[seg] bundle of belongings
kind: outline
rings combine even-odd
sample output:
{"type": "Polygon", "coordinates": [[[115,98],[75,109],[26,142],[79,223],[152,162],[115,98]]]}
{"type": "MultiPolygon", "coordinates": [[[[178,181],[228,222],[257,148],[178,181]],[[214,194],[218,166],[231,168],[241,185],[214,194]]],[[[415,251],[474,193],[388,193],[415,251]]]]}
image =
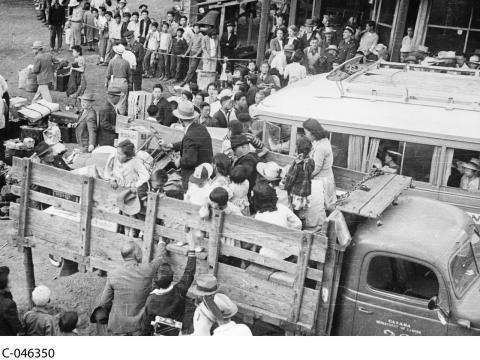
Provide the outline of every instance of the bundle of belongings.
{"type": "Polygon", "coordinates": [[[22,89],[28,92],[36,92],[38,87],[37,79],[37,75],[33,73],[33,65],[28,65],[27,67],[23,69],[18,72],[19,79],[18,86],[19,89],[22,89]]]}
{"type": "Polygon", "coordinates": [[[38,101],[29,105],[25,106],[17,112],[31,123],[36,122],[49,115],[53,112],[59,111],[60,107],[58,103],[52,103],[42,99],[38,101]]]}

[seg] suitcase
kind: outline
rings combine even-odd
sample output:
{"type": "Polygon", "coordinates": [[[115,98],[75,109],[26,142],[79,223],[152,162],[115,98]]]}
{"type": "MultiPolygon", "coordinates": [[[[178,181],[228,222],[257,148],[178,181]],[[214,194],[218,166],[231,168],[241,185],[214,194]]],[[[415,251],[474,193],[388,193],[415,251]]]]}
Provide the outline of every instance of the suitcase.
{"type": "Polygon", "coordinates": [[[57,74],[56,77],[54,84],[54,90],[60,92],[66,92],[67,88],[68,88],[69,74],[57,74]]]}
{"type": "Polygon", "coordinates": [[[34,139],[36,145],[41,142],[43,141],[43,131],[46,129],[39,127],[33,127],[24,125],[20,127],[21,131],[20,139],[22,140],[28,137],[34,139]]]}
{"type": "Polygon", "coordinates": [[[63,143],[76,143],[75,128],[70,128],[66,126],[59,125],[59,127],[61,134],[61,138],[63,143]]]}

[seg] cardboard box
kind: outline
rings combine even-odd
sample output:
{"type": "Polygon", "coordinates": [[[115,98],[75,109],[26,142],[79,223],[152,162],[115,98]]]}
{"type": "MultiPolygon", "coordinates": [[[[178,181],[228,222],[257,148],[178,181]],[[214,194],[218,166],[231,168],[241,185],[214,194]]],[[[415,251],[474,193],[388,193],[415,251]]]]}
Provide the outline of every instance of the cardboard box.
{"type": "Polygon", "coordinates": [[[118,132],[118,144],[124,140],[130,140],[134,145],[137,152],[145,143],[151,134],[151,131],[144,127],[137,126],[139,127],[134,127],[127,129],[120,129],[118,132]]]}

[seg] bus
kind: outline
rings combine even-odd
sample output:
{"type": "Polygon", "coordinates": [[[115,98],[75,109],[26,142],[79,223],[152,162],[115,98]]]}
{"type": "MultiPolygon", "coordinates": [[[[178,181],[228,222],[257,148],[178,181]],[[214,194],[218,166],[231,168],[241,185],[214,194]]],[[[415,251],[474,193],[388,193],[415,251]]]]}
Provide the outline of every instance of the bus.
{"type": "Polygon", "coordinates": [[[303,134],[302,122],[311,117],[320,121],[329,132],[334,156],[334,166],[367,173],[374,166],[385,161],[385,157],[396,165],[396,173],[413,178],[413,193],[458,206],[470,214],[476,223],[480,224],[480,191],[468,191],[461,188],[462,162],[480,162],[480,72],[476,70],[423,66],[379,61],[372,64],[362,64],[360,58],[354,58],[328,73],[305,78],[269,96],[257,107],[255,117],[263,127],[262,136],[265,144],[272,152],[295,155],[297,138],[303,134]]]}

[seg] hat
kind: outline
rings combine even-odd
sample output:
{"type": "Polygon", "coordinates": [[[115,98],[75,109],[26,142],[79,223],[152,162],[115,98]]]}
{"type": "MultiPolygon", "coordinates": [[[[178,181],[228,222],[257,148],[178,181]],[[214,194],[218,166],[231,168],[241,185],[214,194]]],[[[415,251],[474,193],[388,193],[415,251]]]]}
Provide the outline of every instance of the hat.
{"type": "Polygon", "coordinates": [[[349,31],[353,36],[355,33],[355,31],[351,26],[347,26],[343,29],[347,31],[349,31]]]}
{"type": "Polygon", "coordinates": [[[207,295],[204,299],[204,303],[207,309],[213,314],[216,319],[220,318],[224,320],[232,318],[238,312],[238,308],[236,304],[226,295],[221,293],[217,293],[212,297],[207,295]]]}
{"type": "Polygon", "coordinates": [[[209,163],[204,163],[199,165],[195,168],[194,173],[190,176],[189,181],[193,183],[198,185],[202,184],[213,175],[213,166],[209,163]]]}
{"type": "Polygon", "coordinates": [[[194,105],[190,101],[184,100],[179,100],[177,109],[173,110],[173,115],[179,119],[186,120],[193,120],[195,117],[194,105]]]}
{"type": "Polygon", "coordinates": [[[117,207],[123,212],[131,216],[135,215],[139,213],[141,209],[141,204],[138,195],[133,193],[130,189],[123,191],[119,194],[118,194],[116,199],[117,207]]]}
{"type": "Polygon", "coordinates": [[[199,274],[196,278],[196,284],[189,290],[193,295],[199,297],[201,296],[212,295],[216,293],[218,289],[218,285],[217,278],[210,274],[199,274]]]}
{"type": "Polygon", "coordinates": [[[283,169],[281,166],[276,163],[272,161],[268,162],[258,162],[256,168],[258,173],[268,181],[272,181],[280,179],[283,169]]]}
{"type": "Polygon", "coordinates": [[[68,6],[69,7],[74,7],[79,5],[80,4],[78,0],[70,0],[68,6]]]}
{"type": "Polygon", "coordinates": [[[85,93],[79,98],[82,100],[91,101],[95,101],[95,95],[92,93],[85,93]]]}
{"type": "Polygon", "coordinates": [[[134,37],[134,31],[129,30],[124,33],[124,37],[127,39],[130,39],[134,37]]]}
{"type": "Polygon", "coordinates": [[[226,96],[231,97],[233,96],[233,94],[232,90],[228,89],[224,89],[219,93],[218,98],[221,99],[221,98],[226,96]]]}
{"type": "Polygon", "coordinates": [[[108,95],[121,96],[122,92],[122,90],[118,88],[112,87],[107,90],[107,93],[108,95]]]}
{"type": "Polygon", "coordinates": [[[402,157],[402,154],[398,152],[391,150],[387,150],[387,153],[390,155],[395,156],[402,157]]]}
{"type": "Polygon", "coordinates": [[[38,157],[41,157],[46,154],[51,150],[50,146],[43,141],[39,143],[34,147],[34,154],[35,152],[38,157]]]}
{"type": "Polygon", "coordinates": [[[43,45],[42,41],[35,41],[32,46],[32,49],[43,49],[44,47],[44,43],[43,45]]]}
{"type": "Polygon", "coordinates": [[[480,168],[480,159],[476,158],[471,158],[469,162],[475,164],[476,166],[480,168]]]}
{"type": "Polygon", "coordinates": [[[473,64],[480,65],[480,57],[477,55],[473,55],[470,57],[468,62],[473,64]]]}
{"type": "Polygon", "coordinates": [[[235,150],[237,148],[246,144],[250,144],[248,139],[245,135],[241,134],[243,135],[236,135],[232,136],[231,141],[231,146],[232,150],[235,150]]]}
{"type": "Polygon", "coordinates": [[[469,162],[463,162],[461,165],[462,167],[476,171],[479,171],[480,169],[480,167],[475,164],[475,163],[471,161],[469,162]]]}
{"type": "Polygon", "coordinates": [[[326,50],[328,51],[329,50],[334,50],[338,52],[338,48],[337,45],[335,45],[331,44],[333,45],[329,45],[326,50]]]}
{"type": "Polygon", "coordinates": [[[115,53],[120,55],[124,53],[125,49],[125,48],[122,44],[118,44],[120,45],[113,46],[113,50],[115,53]]]}
{"type": "Polygon", "coordinates": [[[315,23],[314,19],[308,18],[310,19],[306,19],[305,22],[305,26],[309,26],[308,27],[316,25],[315,24],[315,23]]]}
{"type": "Polygon", "coordinates": [[[47,305],[50,300],[51,292],[49,288],[43,285],[38,285],[32,292],[32,299],[33,303],[37,306],[43,306],[47,305]]]}

